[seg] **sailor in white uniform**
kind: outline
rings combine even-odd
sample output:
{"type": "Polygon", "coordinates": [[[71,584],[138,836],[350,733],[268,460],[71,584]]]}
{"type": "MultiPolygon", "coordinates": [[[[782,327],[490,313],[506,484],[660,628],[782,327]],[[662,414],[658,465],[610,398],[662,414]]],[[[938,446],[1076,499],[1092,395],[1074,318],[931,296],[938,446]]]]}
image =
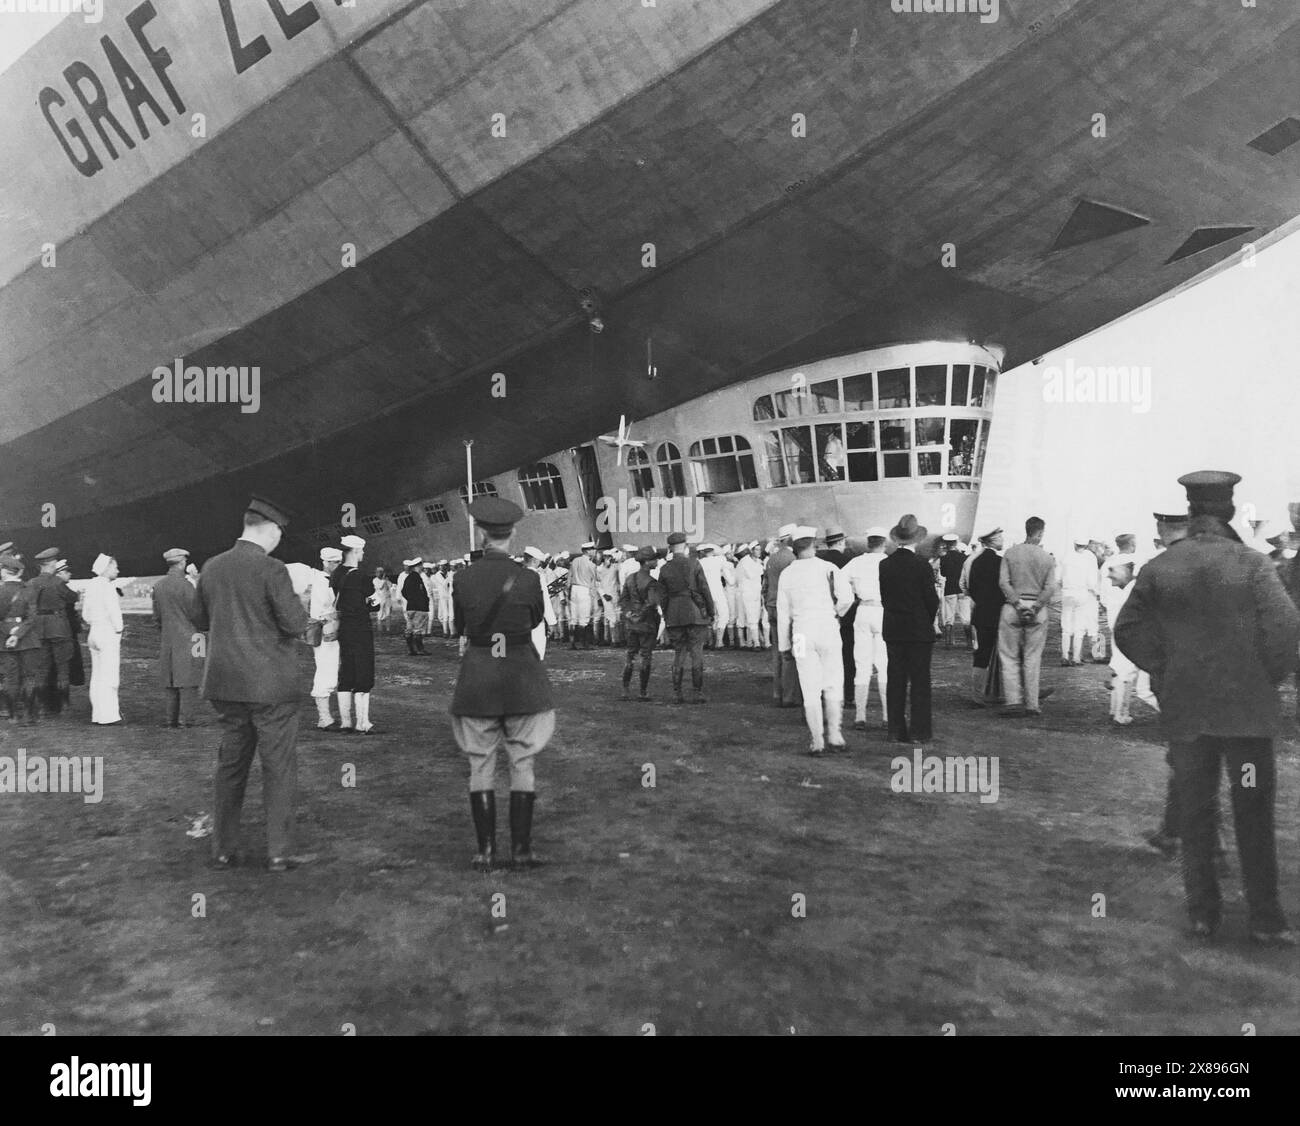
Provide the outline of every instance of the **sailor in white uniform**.
{"type": "Polygon", "coordinates": [[[792,546],[797,558],[780,572],[777,595],[777,621],[779,650],[793,653],[803,697],[805,715],[811,738],[809,753],[815,756],[828,752],[845,752],[846,748],[841,731],[844,681],[842,642],[838,618],[853,605],[853,591],[839,567],[815,556],[816,528],[801,525],[794,529],[792,546]]]}
{"type": "Polygon", "coordinates": [[[310,619],[323,623],[322,642],[313,649],[315,672],[311,693],[318,710],[318,730],[338,730],[340,725],[333,717],[329,697],[337,688],[339,665],[338,616],[335,607],[336,595],[330,584],[330,577],[342,561],[341,549],[327,547],[320,550],[321,569],[312,569],[308,591],[308,611],[310,619]]]}
{"type": "Polygon", "coordinates": [[[538,572],[542,590],[543,608],[544,618],[532,630],[532,641],[540,659],[545,659],[547,645],[548,630],[557,624],[557,616],[548,589],[545,575],[542,565],[547,556],[535,546],[528,546],[524,548],[525,566],[529,569],[538,572]]]}
{"type": "Polygon", "coordinates": [[[114,558],[101,553],[92,566],[96,578],[90,581],[84,589],[81,616],[89,627],[88,646],[92,655],[92,668],[89,687],[89,696],[92,708],[92,723],[99,725],[119,724],[122,720],[119,708],[120,651],[123,622],[120,597],[113,581],[118,577],[118,564],[114,558]]]}
{"type": "Polygon", "coordinates": [[[886,557],[884,549],[888,535],[888,529],[876,525],[865,532],[867,551],[850,559],[840,573],[847,580],[857,600],[857,610],[854,620],[854,648],[855,730],[866,730],[866,713],[873,667],[876,675],[881,708],[882,725],[887,726],[888,714],[886,697],[888,656],[883,637],[883,606],[880,593],[879,566],[886,557]]]}

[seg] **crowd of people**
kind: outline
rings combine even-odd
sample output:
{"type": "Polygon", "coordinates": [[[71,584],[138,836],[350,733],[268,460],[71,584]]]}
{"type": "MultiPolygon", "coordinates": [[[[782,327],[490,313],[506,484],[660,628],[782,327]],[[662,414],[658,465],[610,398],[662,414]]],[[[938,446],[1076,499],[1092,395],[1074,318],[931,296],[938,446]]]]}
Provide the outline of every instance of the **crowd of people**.
{"type": "MultiPolygon", "coordinates": [[[[461,560],[406,559],[396,583],[383,570],[363,571],[366,540],[353,534],[320,551],[320,568],[273,559],[288,519],[273,501],[252,497],[235,547],[208,560],[198,575],[181,547],[163,554],[169,570],[152,591],[164,727],[191,726],[200,689],[224,729],[216,766],[213,857],[217,867],[234,865],[243,793],[255,751],[262,757],[270,870],[289,869],[299,701],[298,655],[305,640],[314,656],[313,695],[319,729],[371,736],[370,696],[375,683],[375,622],[399,609],[409,655],[425,655],[424,639],[437,631],[458,639],[460,666],[451,707],[453,737],[470,762],[470,796],[480,869],[496,866],[494,766],[502,749],[510,762],[511,864],[529,869],[543,863],[531,849],[535,759],[555,731],[555,711],[544,663],[548,638],[577,648],[624,646],[623,698],[649,701],[654,652],[671,646],[673,701],[703,703],[706,649],[772,650],[772,703],[803,709],[812,757],[847,752],[841,710],[853,706],[855,730],[866,730],[872,679],[889,741],[935,745],[930,664],[935,643],[973,648],[970,702],[1011,718],[1037,715],[1049,691],[1039,685],[1051,605],[1060,602],[1062,666],[1110,659],[1112,721],[1127,726],[1134,695],[1161,713],[1172,767],[1163,826],[1148,839],[1164,852],[1182,851],[1193,933],[1210,938],[1219,924],[1217,788],[1221,761],[1229,762],[1237,839],[1255,940],[1273,945],[1293,942],[1277,899],[1273,740],[1285,732],[1277,685],[1300,672],[1300,505],[1291,506],[1295,532],[1269,541],[1269,556],[1243,543],[1231,526],[1234,474],[1206,471],[1179,478],[1189,497],[1187,513],[1155,513],[1155,555],[1140,561],[1132,532],[1105,541],[1074,535],[1072,551],[1060,563],[1043,549],[1044,520],[1028,518],[1023,541],[1006,548],[1003,528],[989,529],[969,548],[951,533],[933,540],[912,514],[866,529],[854,554],[842,529],[786,524],[765,541],[690,546],[684,533],[668,535],[666,545],[547,552],[530,545],[515,553],[514,530],[523,510],[497,497],[471,504],[482,547],[461,560]]],[[[121,612],[116,559],[100,554],[79,601],[57,547],[39,552],[33,577],[11,543],[0,545],[0,709],[24,724],[67,706],[82,624],[88,629],[92,723],[117,725],[121,612]]]]}

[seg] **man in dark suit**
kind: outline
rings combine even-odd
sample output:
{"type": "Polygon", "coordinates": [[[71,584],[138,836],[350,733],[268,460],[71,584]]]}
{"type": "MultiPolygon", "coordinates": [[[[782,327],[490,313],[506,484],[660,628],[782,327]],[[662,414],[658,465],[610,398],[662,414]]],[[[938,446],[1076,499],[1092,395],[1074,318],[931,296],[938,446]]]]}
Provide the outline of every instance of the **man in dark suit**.
{"type": "Polygon", "coordinates": [[[931,566],[915,554],[916,547],[925,537],[928,529],[918,524],[914,515],[905,514],[889,534],[898,548],[879,565],[880,589],[883,612],[882,634],[888,654],[887,683],[887,706],[890,737],[899,742],[932,742],[931,691],[931,656],[935,637],[933,623],[940,604],[931,566]]]}
{"type": "Polygon", "coordinates": [[[1300,616],[1266,556],[1223,533],[1233,515],[1232,489],[1241,478],[1232,472],[1202,471],[1179,478],[1188,495],[1190,520],[1186,540],[1145,564],[1115,625],[1114,638],[1121,652],[1151,676],[1173,762],[1182,844],[1185,893],[1194,937],[1211,939],[1220,924],[1221,904],[1214,863],[1219,780],[1226,759],[1252,941],[1269,946],[1295,945],[1278,898],[1274,813],[1275,791],[1274,738],[1285,733],[1277,687],[1294,668],[1300,635],[1300,616]]]}
{"type": "Polygon", "coordinates": [[[997,674],[998,633],[1002,607],[1005,597],[1000,585],[1001,551],[1004,544],[1003,528],[999,527],[980,537],[982,549],[968,564],[965,579],[965,591],[972,600],[972,623],[976,638],[976,648],[973,658],[972,701],[983,706],[994,706],[1001,701],[1000,680],[997,674]]]}
{"type": "Polygon", "coordinates": [[[535,800],[534,761],[554,733],[556,718],[547,670],[532,641],[532,632],[545,616],[544,594],[538,572],[515,563],[509,554],[514,526],[524,515],[519,505],[499,497],[480,497],[468,507],[483,542],[482,556],[457,575],[452,593],[454,622],[462,661],[450,710],[453,736],[470,763],[470,803],[479,851],[471,866],[486,871],[495,867],[495,775],[498,750],[504,748],[509,758],[511,861],[516,868],[534,868],[544,863],[531,849],[531,830],[535,800]]]}
{"type": "Polygon", "coordinates": [[[169,566],[169,572],[155,584],[152,593],[153,616],[160,629],[159,675],[165,698],[165,711],[159,726],[171,728],[195,726],[194,705],[204,668],[202,634],[195,624],[199,602],[197,590],[185,576],[189,556],[186,550],[173,547],[162,555],[169,566]]]}
{"type": "Polygon", "coordinates": [[[659,578],[664,594],[663,616],[668,637],[674,648],[673,677],[674,703],[683,704],[683,681],[688,656],[691,667],[693,691],[692,704],[705,703],[703,692],[704,668],[703,647],[715,614],[715,606],[705,573],[698,560],[687,556],[686,533],[674,532],[667,539],[670,556],[660,569],[659,578]]]}
{"type": "Polygon", "coordinates": [[[284,512],[271,502],[255,495],[244,512],[244,533],[231,549],[208,560],[199,576],[196,628],[209,633],[207,662],[201,692],[216,710],[223,731],[215,777],[213,856],[215,866],[225,868],[235,864],[244,791],[255,752],[260,752],[267,831],[269,871],[283,872],[291,868],[290,849],[296,781],[296,743],[300,689],[298,683],[298,638],[311,620],[294,591],[286,566],[269,555],[279,544],[288,520],[284,512]]]}

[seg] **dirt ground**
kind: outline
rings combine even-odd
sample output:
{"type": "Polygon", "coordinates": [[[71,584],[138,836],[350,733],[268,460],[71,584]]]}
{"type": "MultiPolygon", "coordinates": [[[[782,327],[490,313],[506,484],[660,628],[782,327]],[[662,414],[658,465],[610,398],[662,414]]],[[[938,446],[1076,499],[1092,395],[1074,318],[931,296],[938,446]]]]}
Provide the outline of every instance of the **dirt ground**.
{"type": "MultiPolygon", "coordinates": [[[[1300,958],[1248,946],[1235,854],[1219,944],[1203,949],[1184,937],[1179,868],[1142,843],[1160,815],[1167,770],[1156,717],[1139,703],[1130,729],[1109,726],[1105,666],[1058,669],[1053,635],[1044,672],[1057,691],[1038,720],[1006,720],[965,705],[969,652],[935,650],[936,753],[999,756],[1000,800],[983,805],[974,794],[894,794],[889,760],[901,751],[878,731],[849,732],[851,755],[809,760],[801,713],[769,705],[768,653],[709,653],[706,708],[668,705],[669,654],[657,653],[653,704],[619,702],[621,653],[553,648],[547,659],[560,710],[557,736],[540,760],[535,846],[551,863],[535,873],[475,874],[464,768],[444,716],[456,670],[454,646],[437,639],[428,658],[406,657],[400,636],[382,637],[372,717],[385,734],[364,738],[318,733],[305,695],[299,749],[298,851],[315,859],[287,875],[207,869],[209,840],[186,837],[194,819],[210,809],[216,729],[158,730],[152,628],[129,617],[123,660],[122,728],[92,729],[84,688],[74,690],[74,716],[30,732],[1,723],[0,753],[103,755],[104,801],[86,805],[78,794],[0,794],[0,1034],[36,1034],[49,1022],[62,1034],[337,1034],[350,1023],[358,1034],[512,1033],[805,1034],[862,1033],[1014,1033],[1239,1034],[1248,1022],[1261,1034],[1300,1033],[1300,958]],[[654,764],[656,787],[643,787],[643,764],[654,764]],[[347,763],[356,765],[356,787],[341,784],[347,763]],[[1105,895],[1105,917],[1093,917],[1096,894],[1105,895]],[[205,917],[195,917],[193,896],[205,896],[205,917]]],[[[1300,923],[1297,742],[1279,743],[1278,839],[1283,906],[1300,923]]],[[[244,849],[255,863],[266,855],[257,767],[245,809],[244,849]]],[[[499,845],[508,849],[504,772],[499,780],[499,845]]]]}

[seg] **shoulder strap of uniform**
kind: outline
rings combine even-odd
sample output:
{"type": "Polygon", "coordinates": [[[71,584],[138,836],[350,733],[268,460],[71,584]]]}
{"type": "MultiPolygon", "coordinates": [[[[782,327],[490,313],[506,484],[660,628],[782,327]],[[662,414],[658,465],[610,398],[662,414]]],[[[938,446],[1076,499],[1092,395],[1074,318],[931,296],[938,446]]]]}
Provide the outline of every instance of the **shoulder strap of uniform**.
{"type": "Polygon", "coordinates": [[[489,610],[480,629],[484,635],[490,634],[493,626],[503,607],[518,577],[518,568],[512,568],[501,590],[489,610]]]}

